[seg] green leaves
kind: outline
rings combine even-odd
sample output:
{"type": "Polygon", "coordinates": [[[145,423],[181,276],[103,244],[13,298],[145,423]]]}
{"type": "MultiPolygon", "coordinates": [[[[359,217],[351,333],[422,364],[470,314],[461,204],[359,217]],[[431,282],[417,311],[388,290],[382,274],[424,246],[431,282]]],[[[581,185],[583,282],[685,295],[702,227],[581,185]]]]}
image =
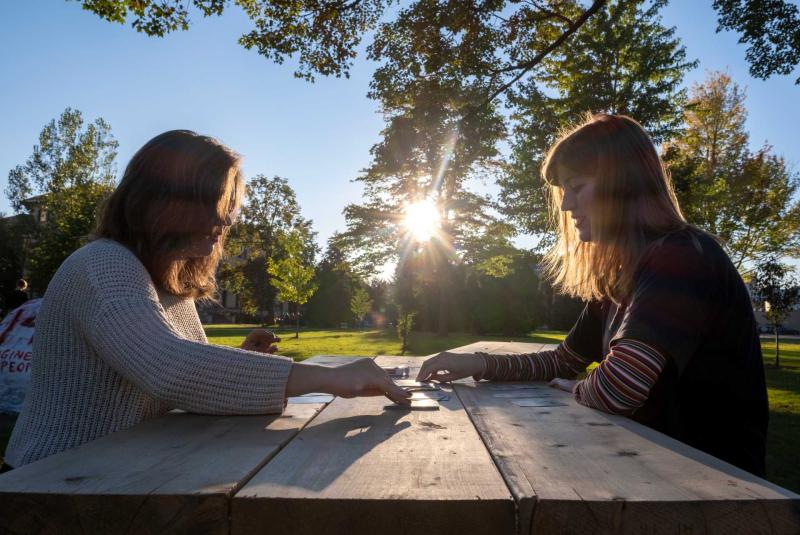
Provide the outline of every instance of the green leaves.
{"type": "Polygon", "coordinates": [[[188,30],[191,24],[190,5],[205,17],[222,15],[224,11],[234,5],[242,9],[255,27],[240,37],[238,41],[245,49],[255,49],[260,54],[274,62],[282,64],[287,57],[297,56],[299,64],[295,76],[313,81],[315,74],[349,77],[349,70],[363,36],[374,28],[389,2],[382,0],[299,0],[277,1],[248,0],[162,0],[80,0],[83,8],[110,22],[125,24],[129,19],[134,30],[150,36],[163,37],[171,32],[188,30]]]}
{"type": "Polygon", "coordinates": [[[240,221],[231,228],[226,245],[227,254],[220,266],[219,277],[221,284],[225,289],[238,295],[241,308],[245,314],[254,315],[259,311],[266,312],[271,310],[277,294],[276,287],[270,283],[267,267],[270,259],[280,259],[286,255],[283,235],[300,228],[306,237],[303,247],[303,257],[312,262],[316,251],[310,226],[311,222],[302,218],[295,193],[285,178],[256,175],[247,183],[240,221]]]}
{"type": "Polygon", "coordinates": [[[350,307],[353,314],[358,320],[360,323],[371,309],[372,303],[369,294],[364,288],[358,287],[355,290],[350,301],[350,307]]]}
{"type": "MultiPolygon", "coordinates": [[[[739,42],[748,45],[745,57],[750,64],[750,74],[757,78],[765,79],[775,74],[788,75],[800,64],[800,12],[797,5],[784,0],[755,1],[751,0],[714,0],[713,4],[719,15],[717,32],[724,30],[733,30],[740,34],[739,42]]],[[[800,85],[800,76],[794,83],[800,85]]]]}
{"type": "MultiPolygon", "coordinates": [[[[578,121],[586,111],[627,114],[639,121],[658,142],[668,139],[680,131],[685,93],[680,87],[684,73],[697,64],[687,60],[685,50],[674,34],[674,28],[666,28],[661,23],[659,11],[666,2],[622,1],[609,2],[608,8],[595,14],[575,35],[541,63],[534,76],[510,94],[510,102],[513,106],[514,134],[511,161],[501,179],[503,211],[527,231],[546,238],[549,232],[547,191],[540,175],[540,166],[547,149],[554,143],[561,129],[578,121]]],[[[534,40],[547,40],[557,29],[559,18],[545,20],[540,29],[542,34],[534,40]]],[[[578,4],[568,2],[562,11],[573,18],[579,11],[578,4]]]]}
{"type": "Polygon", "coordinates": [[[704,83],[692,88],[691,101],[685,112],[686,131],[664,148],[663,158],[668,165],[679,202],[687,220],[721,237],[737,268],[777,255],[799,256],[800,252],[800,201],[793,199],[800,186],[800,178],[788,169],[784,159],[773,154],[768,145],[753,153],[749,148],[749,137],[745,128],[746,114],[744,93],[726,73],[711,72],[704,83]]]}
{"type": "Polygon", "coordinates": [[[85,243],[94,227],[100,204],[113,189],[115,182],[117,149],[118,144],[111,133],[111,128],[101,117],[86,125],[80,111],[67,108],[57,120],[53,120],[45,126],[39,136],[39,145],[34,145],[32,154],[25,163],[14,168],[9,174],[9,182],[5,192],[16,212],[29,211],[38,216],[25,232],[31,244],[27,260],[32,286],[37,290],[43,290],[59,266],[68,255],[85,243]]]}
{"type": "Polygon", "coordinates": [[[270,258],[267,263],[267,271],[271,277],[270,284],[276,288],[278,299],[300,305],[305,304],[318,288],[318,283],[314,280],[315,274],[314,264],[307,261],[304,250],[310,237],[302,228],[296,228],[280,235],[279,239],[285,252],[284,256],[278,259],[270,258]]]}

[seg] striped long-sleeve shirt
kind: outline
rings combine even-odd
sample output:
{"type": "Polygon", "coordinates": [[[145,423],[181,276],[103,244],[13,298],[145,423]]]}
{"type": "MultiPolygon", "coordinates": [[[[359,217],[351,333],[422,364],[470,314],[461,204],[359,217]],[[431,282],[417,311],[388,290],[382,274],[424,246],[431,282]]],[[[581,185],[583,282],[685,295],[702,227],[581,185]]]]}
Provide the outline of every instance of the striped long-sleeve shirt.
{"type": "MultiPolygon", "coordinates": [[[[628,414],[644,404],[650,391],[666,364],[666,358],[653,348],[638,340],[622,339],[614,342],[608,354],[584,380],[578,382],[573,390],[576,400],[581,404],[613,414],[628,414]]],[[[494,355],[479,353],[484,359],[485,371],[473,378],[499,381],[522,381],[539,380],[543,381],[559,378],[573,379],[592,362],[578,354],[563,342],[554,350],[522,355],[494,355]]]]}

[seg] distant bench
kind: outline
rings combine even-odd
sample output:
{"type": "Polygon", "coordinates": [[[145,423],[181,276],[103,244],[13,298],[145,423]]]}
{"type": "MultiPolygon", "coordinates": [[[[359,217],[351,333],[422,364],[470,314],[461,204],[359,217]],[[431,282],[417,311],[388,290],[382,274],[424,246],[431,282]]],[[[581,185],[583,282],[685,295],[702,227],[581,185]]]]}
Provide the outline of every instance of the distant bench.
{"type": "MultiPolygon", "coordinates": [[[[390,534],[689,533],[800,533],[800,496],[622,417],[613,416],[578,405],[568,393],[545,387],[515,390],[463,379],[453,386],[437,411],[386,411],[387,398],[334,399],[329,404],[324,396],[292,399],[283,415],[226,417],[194,415],[176,412],[0,475],[0,533],[192,533],[390,534]]],[[[548,348],[541,344],[479,342],[453,351],[528,352],[548,348]]],[[[383,366],[411,366],[413,378],[422,358],[381,356],[376,361],[383,366]]],[[[353,358],[322,356],[307,361],[333,366],[353,358]]]]}

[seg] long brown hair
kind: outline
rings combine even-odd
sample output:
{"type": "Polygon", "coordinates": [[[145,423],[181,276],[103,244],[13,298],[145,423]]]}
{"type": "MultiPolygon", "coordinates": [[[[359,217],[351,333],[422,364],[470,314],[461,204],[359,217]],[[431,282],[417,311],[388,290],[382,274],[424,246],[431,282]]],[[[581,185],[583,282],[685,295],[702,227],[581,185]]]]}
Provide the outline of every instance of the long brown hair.
{"type": "Polygon", "coordinates": [[[557,243],[545,257],[545,269],[560,290],[569,295],[586,300],[608,298],[620,303],[631,290],[636,268],[643,253],[653,239],[688,226],[681,212],[666,169],[658,155],[651,139],[638,122],[627,116],[598,114],[586,116],[584,122],[564,132],[548,153],[542,168],[543,177],[549,185],[551,221],[558,234],[557,243]],[[564,194],[561,184],[570,177],[558,175],[567,172],[591,177],[595,182],[590,216],[592,237],[590,243],[581,241],[568,213],[560,211],[564,194]]]}
{"type": "Polygon", "coordinates": [[[222,252],[227,227],[210,255],[200,258],[180,258],[179,252],[189,246],[193,239],[215,225],[221,225],[238,208],[243,187],[239,155],[212,138],[186,130],[174,130],[160,134],[146,143],[131,159],[119,184],[104,205],[94,237],[112,239],[126,246],[134,252],[146,268],[157,286],[175,295],[200,299],[213,297],[216,290],[215,274],[222,252]]]}

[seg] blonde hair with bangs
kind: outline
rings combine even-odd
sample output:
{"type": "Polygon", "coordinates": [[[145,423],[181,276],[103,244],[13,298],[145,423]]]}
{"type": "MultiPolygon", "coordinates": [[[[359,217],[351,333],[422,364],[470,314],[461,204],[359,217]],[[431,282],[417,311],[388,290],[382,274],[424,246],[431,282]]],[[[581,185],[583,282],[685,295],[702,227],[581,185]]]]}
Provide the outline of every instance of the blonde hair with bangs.
{"type": "Polygon", "coordinates": [[[629,295],[638,263],[645,250],[655,239],[672,231],[689,227],[681,212],[666,169],[658,155],[651,139],[638,122],[624,115],[588,114],[583,122],[563,133],[547,154],[542,169],[543,178],[549,185],[551,223],[558,235],[557,244],[545,255],[545,270],[560,291],[583,300],[608,298],[618,303],[629,295]],[[595,181],[592,204],[590,208],[591,242],[581,241],[568,213],[561,210],[564,194],[562,185],[571,174],[589,177],[595,181]]]}

